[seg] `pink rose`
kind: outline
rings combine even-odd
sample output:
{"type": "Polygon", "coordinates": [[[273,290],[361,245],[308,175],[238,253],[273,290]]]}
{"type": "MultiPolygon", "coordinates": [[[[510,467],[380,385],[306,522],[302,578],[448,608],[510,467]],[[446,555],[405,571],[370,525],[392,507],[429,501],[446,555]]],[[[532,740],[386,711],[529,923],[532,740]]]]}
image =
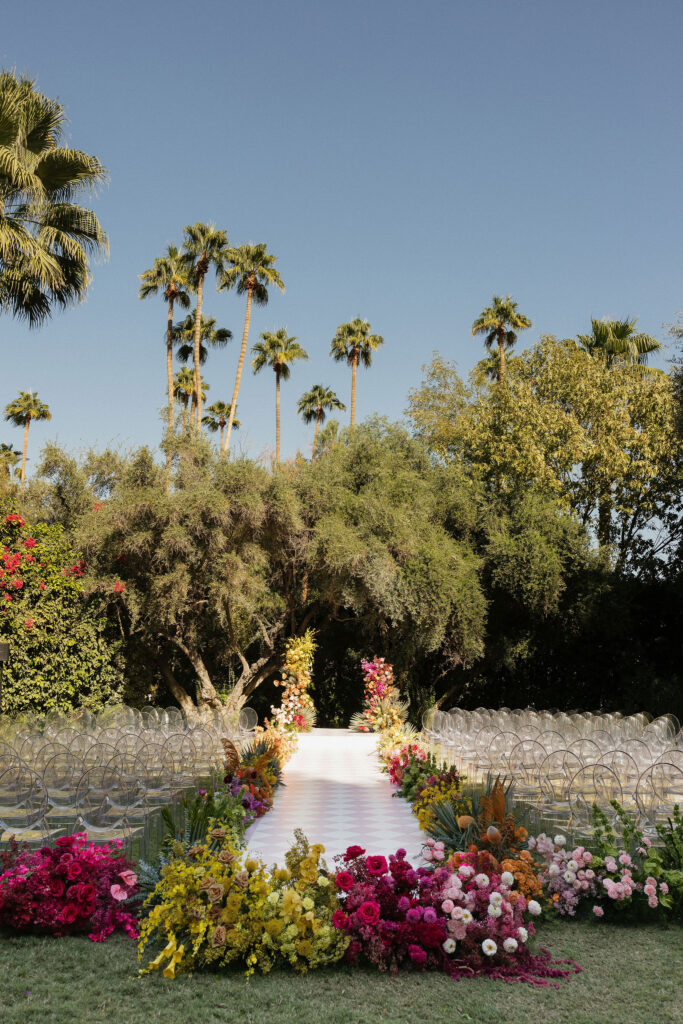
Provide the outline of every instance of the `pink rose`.
{"type": "Polygon", "coordinates": [[[600,918],[604,917],[604,911],[602,907],[596,904],[593,908],[593,913],[596,918],[600,918]]]}
{"type": "Polygon", "coordinates": [[[366,864],[368,871],[372,876],[379,877],[387,873],[388,869],[388,865],[384,856],[368,856],[366,859],[366,864]]]}
{"type": "Polygon", "coordinates": [[[655,896],[650,896],[648,900],[648,904],[650,908],[655,909],[658,905],[658,898],[655,896]]]}
{"type": "Polygon", "coordinates": [[[666,882],[662,882],[660,885],[660,890],[663,895],[664,895],[668,894],[669,890],[669,886],[666,882]]]}

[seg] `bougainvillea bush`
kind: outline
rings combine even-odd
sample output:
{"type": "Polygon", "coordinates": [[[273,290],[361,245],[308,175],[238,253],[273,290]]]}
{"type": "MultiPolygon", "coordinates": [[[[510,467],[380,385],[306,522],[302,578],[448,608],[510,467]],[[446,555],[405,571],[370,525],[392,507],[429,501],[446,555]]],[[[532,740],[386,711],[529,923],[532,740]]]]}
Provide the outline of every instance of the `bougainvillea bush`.
{"type": "Polygon", "coordinates": [[[12,840],[7,851],[0,854],[0,925],[20,931],[36,931],[58,936],[87,931],[92,941],[103,941],[116,930],[121,930],[134,939],[137,935],[137,921],[126,902],[137,893],[137,876],[134,866],[122,857],[120,840],[100,845],[88,842],[86,834],[79,834],[58,838],[53,847],[44,847],[36,851],[21,848],[12,840]]]}
{"type": "Polygon", "coordinates": [[[395,972],[402,968],[442,971],[455,978],[481,974],[510,981],[527,981],[536,985],[550,984],[550,979],[567,976],[577,965],[554,963],[544,951],[534,956],[527,944],[535,929],[531,917],[541,914],[541,906],[518,891],[512,873],[495,871],[495,861],[486,853],[458,855],[445,865],[443,846],[432,841],[427,848],[432,862],[430,867],[412,867],[401,848],[387,860],[382,856],[366,856],[362,847],[352,846],[337,860],[338,870],[334,879],[343,906],[334,916],[334,926],[350,937],[346,958],[352,963],[370,962],[381,970],[395,972]]]}
{"type": "Polygon", "coordinates": [[[85,565],[68,543],[61,527],[43,524],[31,525],[5,503],[0,503],[0,638],[10,644],[10,661],[4,666],[2,712],[11,714],[29,711],[68,710],[78,705],[94,710],[119,699],[124,684],[117,664],[118,642],[114,640],[108,620],[84,599],[82,582],[85,565]]]}

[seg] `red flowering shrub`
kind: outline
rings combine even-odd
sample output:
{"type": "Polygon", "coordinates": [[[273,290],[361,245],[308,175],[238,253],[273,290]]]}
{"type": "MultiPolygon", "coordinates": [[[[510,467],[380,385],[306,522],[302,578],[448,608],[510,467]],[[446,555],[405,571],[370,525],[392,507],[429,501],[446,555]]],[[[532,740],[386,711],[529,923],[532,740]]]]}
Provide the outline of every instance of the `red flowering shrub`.
{"type": "Polygon", "coordinates": [[[103,941],[116,930],[122,930],[132,938],[137,938],[136,918],[124,904],[137,890],[137,878],[132,865],[120,855],[121,841],[116,841],[99,846],[87,841],[85,834],[57,838],[54,848],[44,847],[36,851],[21,848],[12,840],[9,851],[2,855],[0,881],[0,925],[21,931],[38,930],[57,936],[88,930],[91,941],[103,941]]]}

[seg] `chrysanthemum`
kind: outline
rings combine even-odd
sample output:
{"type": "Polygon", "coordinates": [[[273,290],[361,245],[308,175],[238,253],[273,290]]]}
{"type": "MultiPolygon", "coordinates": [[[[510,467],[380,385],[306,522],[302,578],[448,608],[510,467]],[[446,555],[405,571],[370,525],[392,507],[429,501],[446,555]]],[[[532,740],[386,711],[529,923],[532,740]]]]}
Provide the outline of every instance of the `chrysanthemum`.
{"type": "Polygon", "coordinates": [[[475,876],[475,883],[478,888],[486,888],[489,884],[489,878],[485,873],[481,873],[475,876]]]}
{"type": "Polygon", "coordinates": [[[489,956],[493,956],[497,951],[497,944],[493,940],[489,938],[482,942],[482,949],[485,955],[489,956]]]}
{"type": "Polygon", "coordinates": [[[504,940],[503,945],[504,950],[509,953],[512,953],[516,951],[518,947],[518,941],[512,937],[509,937],[504,940]]]}
{"type": "Polygon", "coordinates": [[[442,947],[445,953],[449,954],[454,952],[456,948],[456,941],[452,938],[448,938],[443,942],[442,947]]]}
{"type": "Polygon", "coordinates": [[[534,916],[538,916],[542,913],[542,909],[539,903],[535,900],[530,900],[527,907],[529,913],[534,916]]]}
{"type": "Polygon", "coordinates": [[[527,929],[521,926],[517,930],[517,932],[519,939],[522,943],[526,943],[528,938],[528,933],[527,929]]]}
{"type": "Polygon", "coordinates": [[[514,885],[514,875],[508,871],[504,871],[501,876],[501,882],[508,887],[514,885]]]}
{"type": "Polygon", "coordinates": [[[466,925],[472,922],[473,918],[472,913],[468,910],[464,910],[461,919],[466,925]]]}

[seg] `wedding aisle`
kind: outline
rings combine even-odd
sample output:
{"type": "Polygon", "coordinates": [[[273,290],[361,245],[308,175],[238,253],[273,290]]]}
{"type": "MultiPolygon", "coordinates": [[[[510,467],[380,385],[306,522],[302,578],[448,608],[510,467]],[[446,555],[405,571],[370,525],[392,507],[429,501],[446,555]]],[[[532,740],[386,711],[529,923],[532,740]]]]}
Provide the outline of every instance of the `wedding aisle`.
{"type": "Polygon", "coordinates": [[[360,844],[370,854],[388,854],[403,846],[411,860],[416,860],[423,841],[422,834],[407,802],[392,797],[393,787],[378,767],[375,736],[341,729],[316,729],[300,736],[298,749],[286,766],[283,775],[284,787],[278,790],[272,810],[252,825],[247,833],[248,848],[270,865],[275,860],[284,863],[284,853],[292,845],[294,829],[301,828],[311,843],[318,842],[325,846],[325,857],[330,865],[334,856],[353,844],[360,844]]]}

